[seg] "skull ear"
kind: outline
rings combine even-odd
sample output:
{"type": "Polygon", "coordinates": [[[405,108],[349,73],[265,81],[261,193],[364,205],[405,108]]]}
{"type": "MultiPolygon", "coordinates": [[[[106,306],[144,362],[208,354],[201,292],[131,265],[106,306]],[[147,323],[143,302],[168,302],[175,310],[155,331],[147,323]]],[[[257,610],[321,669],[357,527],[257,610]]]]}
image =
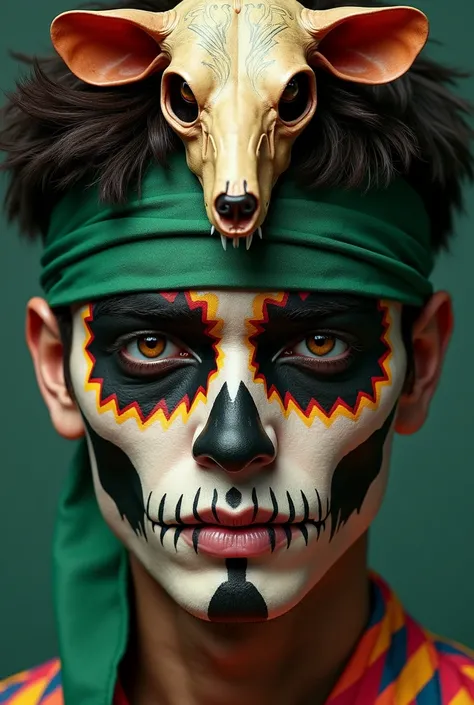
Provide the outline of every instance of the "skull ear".
{"type": "Polygon", "coordinates": [[[73,74],[85,82],[96,86],[117,86],[139,81],[167,64],[168,60],[158,44],[172,31],[174,24],[174,12],[151,12],[136,10],[112,10],[110,11],[73,11],[60,14],[53,22],[51,28],[51,38],[55,48],[73,74]]]}
{"type": "Polygon", "coordinates": [[[372,84],[382,84],[392,81],[407,72],[426,42],[428,35],[428,20],[421,11],[408,7],[366,8],[342,7],[329,10],[319,11],[304,9],[301,16],[303,26],[317,42],[308,60],[311,65],[321,65],[339,78],[359,83],[372,84]]]}

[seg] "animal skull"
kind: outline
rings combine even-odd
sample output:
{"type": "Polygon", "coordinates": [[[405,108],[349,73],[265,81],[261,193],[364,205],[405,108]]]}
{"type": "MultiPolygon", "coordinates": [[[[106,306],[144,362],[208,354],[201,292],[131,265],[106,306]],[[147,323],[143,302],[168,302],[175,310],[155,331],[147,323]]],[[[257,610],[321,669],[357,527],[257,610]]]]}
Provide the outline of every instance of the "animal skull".
{"type": "Polygon", "coordinates": [[[259,231],[268,209],[272,189],[278,177],[289,166],[293,142],[314,115],[317,103],[314,67],[322,67],[343,80],[368,84],[380,84],[392,81],[407,71],[427,40],[428,21],[421,11],[408,7],[367,8],[343,7],[319,11],[309,10],[295,0],[250,2],[243,0],[203,2],[199,0],[183,0],[173,9],[162,13],[137,10],[73,11],[60,14],[52,23],[51,34],[54,46],[72,72],[86,83],[98,86],[117,86],[140,81],[154,72],[163,71],[161,90],[161,108],[168,123],[181,137],[185,145],[188,165],[201,181],[207,213],[214,230],[238,244],[238,238],[246,237],[248,246],[255,230],[259,231]]]}

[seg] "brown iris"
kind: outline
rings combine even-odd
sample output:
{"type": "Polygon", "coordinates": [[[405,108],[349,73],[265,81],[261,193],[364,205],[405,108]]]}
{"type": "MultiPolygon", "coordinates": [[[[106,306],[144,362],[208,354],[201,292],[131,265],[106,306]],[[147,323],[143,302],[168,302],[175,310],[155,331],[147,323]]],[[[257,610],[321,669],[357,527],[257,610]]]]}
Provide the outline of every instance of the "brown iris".
{"type": "Polygon", "coordinates": [[[295,76],[289,81],[284,90],[281,96],[280,100],[286,103],[294,101],[297,97],[299,93],[300,87],[299,89],[299,84],[295,76]]]}
{"type": "Polygon", "coordinates": [[[336,338],[331,336],[325,335],[315,335],[309,336],[306,340],[306,345],[309,351],[315,355],[320,356],[325,356],[331,352],[332,352],[335,347],[336,343],[336,338]]]}
{"type": "Polygon", "coordinates": [[[180,88],[181,96],[186,102],[194,104],[196,103],[196,99],[189,85],[186,81],[183,81],[181,85],[181,90],[180,88]]]}
{"type": "Polygon", "coordinates": [[[166,346],[165,338],[161,336],[156,336],[143,336],[137,340],[137,347],[141,354],[150,359],[156,358],[163,353],[166,346]]]}

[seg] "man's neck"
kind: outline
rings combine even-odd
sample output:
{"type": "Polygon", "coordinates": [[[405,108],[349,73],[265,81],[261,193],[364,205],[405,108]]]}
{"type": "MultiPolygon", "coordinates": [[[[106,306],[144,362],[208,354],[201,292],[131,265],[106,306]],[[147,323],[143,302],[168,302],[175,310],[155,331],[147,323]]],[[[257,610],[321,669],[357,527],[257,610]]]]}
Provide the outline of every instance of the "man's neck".
{"type": "Polygon", "coordinates": [[[131,705],[288,705],[323,705],[330,693],[365,628],[369,612],[369,584],[366,565],[366,537],[362,536],[300,603],[282,617],[262,623],[214,624],[194,618],[177,605],[149,575],[134,557],[130,558],[134,597],[134,626],[121,677],[131,705]]]}

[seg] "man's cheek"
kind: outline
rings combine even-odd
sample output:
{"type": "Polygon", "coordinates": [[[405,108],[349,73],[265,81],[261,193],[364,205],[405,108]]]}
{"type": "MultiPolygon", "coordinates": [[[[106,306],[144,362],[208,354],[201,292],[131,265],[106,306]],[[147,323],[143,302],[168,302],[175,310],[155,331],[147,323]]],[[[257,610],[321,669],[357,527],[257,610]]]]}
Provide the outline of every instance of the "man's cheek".
{"type": "Polygon", "coordinates": [[[330,490],[331,539],[340,528],[345,525],[354,513],[360,514],[369,490],[378,477],[383,467],[386,446],[393,423],[395,412],[395,406],[385,420],[379,416],[381,425],[368,438],[342,457],[332,474],[330,490]]]}
{"type": "Polygon", "coordinates": [[[318,514],[329,515],[325,525],[330,540],[354,515],[365,514],[364,502],[373,484],[379,484],[379,476],[382,471],[387,444],[391,433],[397,398],[393,391],[387,389],[379,409],[375,412],[368,410],[356,421],[341,417],[328,428],[320,421],[313,423],[310,428],[294,413],[280,427],[278,437],[280,478],[284,484],[274,482],[272,486],[279,497],[288,490],[292,497],[299,498],[302,488],[312,487],[309,497],[314,501],[314,496],[323,504],[318,514]]]}
{"type": "Polygon", "coordinates": [[[86,422],[87,435],[89,444],[89,449],[94,460],[97,477],[102,488],[115,504],[120,518],[127,521],[131,528],[136,534],[146,537],[145,519],[144,491],[140,476],[128,456],[120,447],[104,438],[95,431],[90,424],[86,422]]]}

